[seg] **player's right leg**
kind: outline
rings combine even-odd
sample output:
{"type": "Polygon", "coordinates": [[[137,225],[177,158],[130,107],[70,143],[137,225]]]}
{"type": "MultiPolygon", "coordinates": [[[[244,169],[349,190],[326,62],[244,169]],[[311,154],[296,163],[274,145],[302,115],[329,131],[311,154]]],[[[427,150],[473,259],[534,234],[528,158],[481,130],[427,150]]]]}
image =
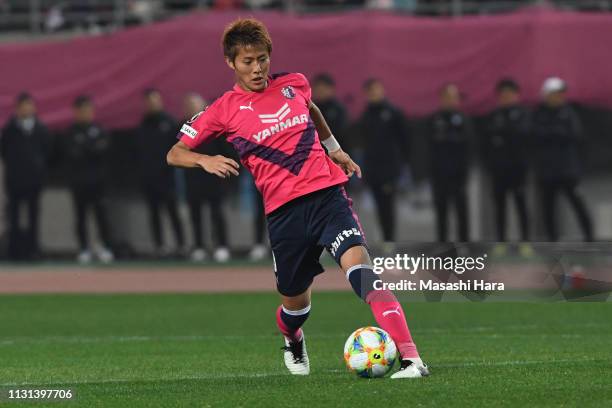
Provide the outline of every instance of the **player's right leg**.
{"type": "Polygon", "coordinates": [[[392,379],[407,378],[418,378],[428,376],[429,372],[428,368],[421,359],[410,332],[402,306],[392,292],[388,290],[375,290],[375,282],[380,281],[380,277],[373,272],[369,255],[367,249],[361,245],[356,245],[345,250],[340,256],[339,263],[356,294],[362,298],[370,307],[376,321],[383,330],[387,331],[396,344],[400,354],[400,370],[392,375],[392,379]]]}
{"type": "Polygon", "coordinates": [[[309,287],[304,293],[296,296],[285,296],[281,294],[282,304],[278,307],[276,315],[277,325],[284,337],[285,345],[283,348],[284,352],[284,361],[287,368],[292,375],[308,375],[310,371],[309,361],[306,348],[305,338],[302,327],[309,315],[311,305],[310,301],[311,295],[311,291],[309,287]]]}

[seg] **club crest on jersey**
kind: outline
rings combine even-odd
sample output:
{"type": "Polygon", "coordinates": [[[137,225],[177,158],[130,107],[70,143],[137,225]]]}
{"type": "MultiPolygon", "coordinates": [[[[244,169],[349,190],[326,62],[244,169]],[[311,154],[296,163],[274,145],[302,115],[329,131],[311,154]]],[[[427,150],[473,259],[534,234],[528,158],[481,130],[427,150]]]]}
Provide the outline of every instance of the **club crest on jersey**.
{"type": "Polygon", "coordinates": [[[282,95],[286,97],[288,99],[294,99],[296,95],[294,90],[292,86],[285,86],[287,87],[283,87],[281,90],[282,95]]]}

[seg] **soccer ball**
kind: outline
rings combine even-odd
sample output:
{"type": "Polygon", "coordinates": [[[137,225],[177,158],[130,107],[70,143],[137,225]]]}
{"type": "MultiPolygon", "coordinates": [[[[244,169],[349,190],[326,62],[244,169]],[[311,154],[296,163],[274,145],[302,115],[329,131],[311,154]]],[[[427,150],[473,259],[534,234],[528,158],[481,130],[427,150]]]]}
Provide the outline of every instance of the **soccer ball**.
{"type": "Polygon", "coordinates": [[[350,335],[347,340],[344,347],[344,358],[348,368],[356,373],[359,377],[372,378],[382,377],[389,372],[393,365],[397,356],[397,349],[395,344],[387,332],[377,327],[364,327],[357,330],[350,335]]]}

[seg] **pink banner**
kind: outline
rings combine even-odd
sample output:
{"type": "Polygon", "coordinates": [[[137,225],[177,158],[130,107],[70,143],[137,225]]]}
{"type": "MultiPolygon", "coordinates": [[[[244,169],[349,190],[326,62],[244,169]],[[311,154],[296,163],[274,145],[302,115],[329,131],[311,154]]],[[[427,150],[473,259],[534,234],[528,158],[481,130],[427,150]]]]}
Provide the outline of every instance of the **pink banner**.
{"type": "MultiPolygon", "coordinates": [[[[494,105],[493,85],[502,76],[513,75],[520,83],[529,102],[537,101],[541,82],[549,75],[559,75],[568,81],[570,97],[588,104],[612,107],[612,55],[610,44],[612,37],[612,14],[573,13],[534,10],[508,15],[467,17],[459,19],[421,18],[372,12],[309,16],[294,16],[273,12],[253,13],[268,25],[274,41],[272,72],[299,71],[309,76],[322,71],[331,73],[337,80],[338,92],[354,115],[363,107],[361,84],[367,77],[376,76],[384,79],[390,99],[412,116],[427,115],[437,107],[437,90],[448,81],[457,82],[466,96],[466,109],[472,113],[482,113],[494,105]]],[[[99,108],[99,122],[110,127],[128,127],[137,124],[142,113],[141,92],[152,85],[163,91],[169,111],[181,117],[181,96],[188,91],[197,91],[210,99],[218,96],[232,85],[232,74],[223,61],[219,38],[225,25],[240,15],[239,13],[201,12],[154,25],[129,29],[110,35],[69,40],[0,45],[0,121],[4,122],[11,112],[14,98],[20,91],[29,90],[36,98],[42,118],[53,126],[63,126],[71,117],[71,101],[80,93],[93,95],[99,108]]]]}

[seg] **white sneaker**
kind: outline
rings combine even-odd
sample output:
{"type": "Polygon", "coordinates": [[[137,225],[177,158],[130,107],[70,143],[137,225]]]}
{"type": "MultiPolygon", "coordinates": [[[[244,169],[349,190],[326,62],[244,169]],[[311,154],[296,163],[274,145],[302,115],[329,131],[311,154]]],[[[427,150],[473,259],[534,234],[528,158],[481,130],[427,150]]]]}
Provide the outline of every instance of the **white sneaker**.
{"type": "Polygon", "coordinates": [[[425,377],[430,375],[427,365],[424,364],[420,358],[416,359],[407,359],[401,360],[401,365],[399,371],[390,376],[393,379],[414,378],[418,378],[425,377]]]}
{"type": "Polygon", "coordinates": [[[99,261],[104,264],[109,264],[113,262],[115,258],[113,253],[110,249],[103,247],[98,250],[96,255],[99,261]]]}
{"type": "Polygon", "coordinates": [[[249,253],[249,259],[252,261],[258,261],[262,260],[267,257],[268,252],[267,248],[263,245],[262,244],[258,244],[254,246],[253,247],[249,253]]]}
{"type": "Polygon", "coordinates": [[[284,361],[287,368],[292,375],[308,375],[310,372],[309,361],[307,353],[304,334],[299,342],[291,342],[285,337],[285,346],[281,348],[284,350],[284,361]]]}
{"type": "Polygon", "coordinates": [[[224,263],[230,260],[230,253],[228,248],[226,247],[220,247],[215,250],[213,257],[215,261],[220,263],[224,263]]]}
{"type": "Polygon", "coordinates": [[[90,264],[93,260],[93,255],[91,251],[87,250],[83,250],[78,254],[77,258],[77,262],[80,264],[90,264]]]}
{"type": "Polygon", "coordinates": [[[190,257],[191,261],[196,262],[202,262],[207,258],[207,254],[205,250],[202,248],[195,248],[191,253],[190,257]]]}

